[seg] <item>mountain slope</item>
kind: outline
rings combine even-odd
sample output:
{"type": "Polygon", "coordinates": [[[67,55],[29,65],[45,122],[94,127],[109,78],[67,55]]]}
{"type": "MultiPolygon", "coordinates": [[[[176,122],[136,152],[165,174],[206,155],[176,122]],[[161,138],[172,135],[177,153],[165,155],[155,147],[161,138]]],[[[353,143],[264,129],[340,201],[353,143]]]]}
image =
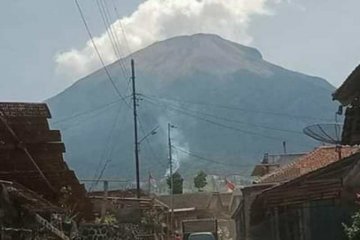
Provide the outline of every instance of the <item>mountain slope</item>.
{"type": "MultiPolygon", "coordinates": [[[[331,93],[334,89],[329,83],[322,79],[287,70],[264,60],[258,50],[240,45],[210,34],[199,34],[191,36],[182,36],[156,43],[123,60],[129,66],[131,58],[135,59],[138,92],[142,94],[139,104],[139,111],[141,130],[139,135],[143,136],[158,124],[161,128],[156,135],[151,136],[141,143],[141,168],[144,174],[149,170],[159,175],[164,175],[167,164],[167,123],[171,122],[178,127],[173,132],[174,156],[175,160],[181,163],[183,173],[189,174],[200,169],[205,169],[212,173],[241,173],[257,162],[265,152],[277,153],[282,152],[282,140],[287,142],[288,152],[307,151],[317,144],[301,133],[303,127],[309,124],[332,120],[336,106],[331,100],[331,93]],[[207,159],[190,157],[185,152],[193,152],[207,159]]],[[[133,151],[132,114],[131,108],[120,100],[102,69],[80,80],[63,92],[48,100],[53,116],[53,126],[62,130],[67,150],[67,159],[82,177],[92,177],[96,170],[107,164],[104,174],[108,176],[118,176],[133,179],[134,174],[133,151]]],[[[123,74],[118,61],[108,66],[112,75],[123,95],[130,101],[128,80],[124,80],[123,74]]]]}

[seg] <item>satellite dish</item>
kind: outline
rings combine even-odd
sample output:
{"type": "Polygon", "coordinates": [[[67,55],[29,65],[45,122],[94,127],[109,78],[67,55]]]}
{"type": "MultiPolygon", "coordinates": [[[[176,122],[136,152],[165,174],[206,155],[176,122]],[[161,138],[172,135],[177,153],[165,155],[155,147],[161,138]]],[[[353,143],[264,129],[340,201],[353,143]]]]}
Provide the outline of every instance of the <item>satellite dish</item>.
{"type": "Polygon", "coordinates": [[[342,131],[343,128],[341,124],[335,123],[325,123],[321,124],[317,124],[309,126],[303,129],[303,133],[312,138],[321,142],[336,145],[341,145],[341,141],[342,131]]]}

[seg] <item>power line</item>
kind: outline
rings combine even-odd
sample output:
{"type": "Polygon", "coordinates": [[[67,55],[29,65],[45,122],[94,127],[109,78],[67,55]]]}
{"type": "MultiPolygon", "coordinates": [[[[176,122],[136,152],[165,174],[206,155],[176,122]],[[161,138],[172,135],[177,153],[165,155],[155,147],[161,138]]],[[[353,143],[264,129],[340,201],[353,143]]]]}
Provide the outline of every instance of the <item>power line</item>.
{"type": "Polygon", "coordinates": [[[248,113],[250,112],[258,114],[264,114],[287,117],[294,119],[299,119],[318,120],[329,121],[333,121],[332,119],[318,118],[312,116],[298,115],[293,115],[285,113],[274,112],[266,111],[259,111],[251,109],[242,108],[235,106],[224,105],[218,104],[213,104],[202,102],[197,102],[185,100],[176,99],[172,98],[159,97],[159,96],[146,95],[142,94],[144,96],[160,99],[166,100],[167,101],[171,101],[181,103],[191,104],[196,105],[201,105],[209,107],[221,108],[223,109],[234,110],[248,113]]]}
{"type": "Polygon", "coordinates": [[[119,103],[120,99],[115,101],[101,105],[96,108],[81,112],[75,114],[68,117],[57,120],[52,122],[52,124],[58,125],[57,124],[69,121],[73,119],[75,119],[81,116],[90,114],[101,110],[109,107],[116,104],[117,103],[119,103]]]}
{"type": "MultiPolygon", "coordinates": [[[[182,109],[178,109],[170,106],[165,105],[161,103],[159,104],[155,103],[150,100],[145,98],[144,100],[149,103],[154,105],[155,106],[170,110],[171,111],[180,113],[186,116],[200,120],[211,124],[216,126],[235,131],[244,133],[250,135],[258,136],[259,137],[273,140],[278,141],[276,142],[287,140],[282,138],[281,138],[262,134],[250,131],[220,123],[210,119],[205,118],[201,116],[197,116],[196,114],[190,113],[182,109]]],[[[305,147],[313,147],[312,145],[297,143],[298,145],[302,145],[305,147]]]]}
{"type": "Polygon", "coordinates": [[[111,0],[113,5],[114,10],[116,14],[116,16],[119,22],[126,45],[127,46],[128,54],[129,56],[131,53],[131,51],[128,40],[127,38],[125,29],[121,21],[120,15],[117,8],[115,3],[114,0],[111,0]]]}
{"type": "MultiPolygon", "coordinates": [[[[114,122],[111,128],[110,129],[108,137],[108,141],[106,141],[104,148],[100,157],[100,160],[97,167],[93,178],[96,179],[97,179],[97,176],[100,170],[100,168],[103,163],[106,159],[105,155],[106,156],[107,155],[106,152],[108,148],[109,143],[110,144],[113,133],[113,131],[115,127],[117,120],[117,116],[116,114],[114,121],[114,122]]],[[[96,186],[98,182],[94,182],[90,188],[91,189],[96,186]]],[[[122,109],[119,109],[119,115],[121,110],[122,109]]]]}
{"type": "MultiPolygon", "coordinates": [[[[253,132],[245,130],[231,126],[220,123],[203,117],[192,114],[182,110],[177,109],[173,107],[165,106],[167,108],[173,111],[175,111],[191,117],[208,123],[224,128],[236,131],[250,135],[258,136],[264,138],[270,139],[278,141],[283,141],[283,139],[278,138],[253,132]]],[[[144,100],[156,106],[158,106],[157,104],[149,100],[145,100],[147,99],[144,100]]]]}
{"type": "Polygon", "coordinates": [[[179,151],[188,155],[204,161],[213,163],[226,166],[233,167],[253,167],[255,164],[240,165],[236,164],[226,163],[219,161],[207,158],[194,153],[186,150],[182,148],[172,145],[172,147],[179,151]]]}
{"type": "MultiPolygon", "coordinates": [[[[155,152],[151,144],[149,139],[147,138],[143,139],[147,142],[148,146],[149,146],[150,152],[157,163],[159,163],[162,167],[167,168],[167,166],[163,163],[161,162],[159,157],[158,156],[155,152]]],[[[140,129],[141,131],[144,135],[146,134],[144,130],[143,125],[140,118],[138,118],[139,122],[140,129]]]]}
{"type": "MultiPolygon", "coordinates": [[[[196,111],[189,109],[184,109],[184,108],[167,103],[168,104],[175,108],[179,108],[188,111],[195,113],[193,114],[198,114],[203,115],[214,118],[216,119],[230,122],[243,124],[259,128],[261,128],[276,131],[291,133],[296,134],[304,135],[302,131],[298,131],[286,129],[276,128],[254,124],[249,123],[235,119],[232,119],[223,117],[216,115],[211,114],[198,111],[196,111]]],[[[146,96],[142,95],[145,97],[148,97],[146,96]]]]}
{"type": "Polygon", "coordinates": [[[92,34],[88,25],[85,17],[82,10],[78,0],[74,0],[76,4],[77,8],[79,12],[83,23],[89,36],[93,46],[106,74],[112,85],[114,89],[120,98],[128,105],[128,104],[125,99],[122,95],[115,82],[112,78],[110,73],[105,64],[98,49],[94,40],[92,34]]]}
{"type": "Polygon", "coordinates": [[[97,6],[100,14],[107,34],[114,52],[114,53],[118,60],[117,63],[120,67],[122,72],[125,79],[128,79],[130,74],[129,73],[124,65],[121,60],[122,56],[120,49],[120,42],[117,36],[116,31],[113,30],[113,27],[111,23],[111,15],[107,5],[105,0],[105,2],[101,0],[97,0],[97,6]]]}
{"type": "MultiPolygon", "coordinates": [[[[115,118],[115,120],[112,127],[110,131],[110,135],[109,136],[108,141],[105,148],[104,149],[99,166],[102,164],[100,163],[105,161],[105,163],[102,168],[96,182],[89,188],[92,189],[97,185],[99,181],[102,177],[108,165],[111,161],[111,156],[115,146],[113,143],[111,147],[109,147],[111,143],[113,140],[115,131],[114,131],[117,125],[119,118],[121,115],[121,109],[123,108],[120,108],[115,118]]],[[[94,174],[97,175],[97,174],[98,173],[94,174]]]]}

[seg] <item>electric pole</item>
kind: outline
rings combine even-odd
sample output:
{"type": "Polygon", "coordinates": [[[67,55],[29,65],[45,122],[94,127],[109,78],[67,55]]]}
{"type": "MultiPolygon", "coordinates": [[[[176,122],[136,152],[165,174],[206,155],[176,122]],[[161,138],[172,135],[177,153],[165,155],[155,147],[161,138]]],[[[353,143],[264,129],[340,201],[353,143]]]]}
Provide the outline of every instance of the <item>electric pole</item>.
{"type": "Polygon", "coordinates": [[[131,59],[131,70],[132,76],[131,74],[132,86],[133,107],[134,125],[134,133],[135,153],[136,173],[136,182],[137,198],[141,198],[140,180],[139,151],[138,134],[138,130],[137,123],[138,125],[137,116],[137,100],[136,96],[135,77],[135,66],[134,61],[135,60],[131,59]]]}
{"type": "Polygon", "coordinates": [[[173,230],[174,210],[173,201],[174,187],[173,170],[172,153],[171,134],[171,128],[174,128],[174,126],[169,123],[168,124],[168,139],[169,157],[169,162],[170,186],[170,206],[171,212],[170,221],[170,225],[171,235],[174,233],[173,230]]]}

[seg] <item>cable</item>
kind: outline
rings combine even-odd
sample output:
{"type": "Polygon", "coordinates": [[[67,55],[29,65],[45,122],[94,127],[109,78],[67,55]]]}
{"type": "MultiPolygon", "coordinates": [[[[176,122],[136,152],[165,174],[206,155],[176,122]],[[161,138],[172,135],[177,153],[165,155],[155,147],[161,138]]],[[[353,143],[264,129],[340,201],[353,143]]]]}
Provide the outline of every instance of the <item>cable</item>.
{"type": "MultiPolygon", "coordinates": [[[[224,128],[236,131],[250,135],[258,136],[264,138],[270,139],[278,141],[282,141],[284,140],[276,137],[273,137],[266,135],[261,134],[245,130],[227,125],[208,119],[186,112],[182,110],[176,109],[175,108],[166,106],[166,108],[183,114],[202,121],[218,126],[224,128]]],[[[145,101],[146,101],[157,106],[159,106],[157,104],[145,99],[145,101]]]]}
{"type": "Polygon", "coordinates": [[[179,151],[184,153],[188,155],[196,158],[201,160],[209,162],[226,166],[233,167],[253,167],[255,164],[242,165],[227,163],[222,162],[207,158],[203,157],[199,155],[188,151],[182,148],[172,145],[172,147],[179,151]]]}
{"type": "Polygon", "coordinates": [[[117,58],[117,63],[120,67],[122,71],[125,80],[126,79],[130,76],[126,69],[121,60],[120,42],[118,40],[113,30],[112,24],[110,23],[111,21],[111,16],[109,12],[107,6],[105,1],[105,3],[101,0],[97,0],[96,3],[104,25],[107,34],[109,39],[115,55],[117,58]]]}
{"type": "MultiPolygon", "coordinates": [[[[181,107],[175,106],[172,104],[166,103],[168,104],[175,108],[181,108],[186,111],[190,111],[196,114],[204,115],[210,117],[220,120],[237,123],[243,124],[251,126],[265,129],[269,130],[285,132],[290,133],[303,135],[303,132],[299,131],[284,129],[270,127],[253,124],[242,121],[236,119],[232,119],[226,118],[219,116],[211,114],[198,111],[196,111],[188,109],[184,109],[181,107]]],[[[146,96],[142,95],[144,96],[142,97],[148,97],[146,96]]]]}
{"type": "MultiPolygon", "coordinates": [[[[167,166],[158,159],[160,159],[157,155],[152,147],[152,146],[148,138],[143,139],[146,141],[150,149],[150,151],[154,158],[156,162],[157,162],[163,167],[167,168],[167,166]]],[[[145,132],[140,118],[138,117],[139,124],[141,132],[145,135],[146,134],[145,132]]]]}
{"type": "MultiPolygon", "coordinates": [[[[155,103],[150,100],[145,98],[144,100],[147,102],[152,104],[158,107],[163,107],[161,108],[167,109],[171,111],[180,113],[187,116],[203,121],[217,126],[228,129],[233,130],[244,133],[250,135],[258,136],[260,137],[283,142],[285,139],[262,134],[250,131],[220,123],[197,115],[192,113],[186,112],[186,110],[180,109],[160,103],[161,106],[155,103]]],[[[313,147],[313,145],[301,143],[296,144],[301,145],[308,148],[309,147],[313,147]]]]}
{"type": "Polygon", "coordinates": [[[106,74],[112,85],[114,89],[121,99],[128,105],[128,104],[113,80],[110,73],[105,64],[97,47],[95,43],[89,27],[86,20],[78,0],[74,0],[76,4],[77,8],[79,12],[83,23],[89,36],[93,46],[100,61],[106,74]]]}
{"type": "Polygon", "coordinates": [[[56,125],[60,123],[66,122],[84,115],[90,114],[94,112],[96,112],[113,105],[117,103],[122,100],[117,100],[106,104],[101,105],[98,107],[94,109],[92,109],[82,112],[77,113],[68,117],[57,120],[51,123],[56,125]]]}
{"type": "Polygon", "coordinates": [[[116,14],[116,16],[120,24],[121,30],[122,30],[122,34],[123,34],[126,45],[127,46],[128,54],[129,56],[131,53],[131,51],[128,40],[127,38],[125,29],[120,19],[120,15],[117,8],[115,3],[114,0],[111,0],[113,5],[114,10],[116,14]]]}
{"type": "MultiPolygon", "coordinates": [[[[101,163],[105,161],[105,163],[103,167],[100,172],[99,176],[97,178],[96,182],[91,186],[89,191],[91,191],[97,185],[99,181],[102,177],[108,165],[111,161],[111,155],[114,149],[114,145],[116,144],[113,144],[109,149],[105,147],[103,152],[99,166],[101,165],[101,163]],[[108,152],[106,151],[109,150],[108,152]]],[[[117,125],[119,118],[121,115],[121,109],[123,108],[120,108],[115,118],[115,120],[112,127],[111,128],[107,144],[105,145],[108,147],[109,147],[113,139],[115,131],[114,131],[117,125]]],[[[96,172],[95,177],[97,174],[96,172]]]]}
{"type": "Polygon", "coordinates": [[[149,95],[147,95],[141,94],[144,96],[151,97],[159,99],[161,99],[169,101],[174,101],[180,103],[184,103],[196,105],[201,105],[211,107],[226,109],[231,110],[235,110],[244,112],[248,113],[250,112],[260,114],[266,114],[270,115],[281,116],[290,118],[301,119],[316,120],[331,121],[333,120],[329,119],[317,118],[312,116],[298,115],[293,115],[285,113],[280,113],[264,111],[258,111],[251,109],[240,108],[235,106],[229,106],[216,104],[212,104],[203,102],[196,102],[183,100],[167,98],[149,95]]]}

